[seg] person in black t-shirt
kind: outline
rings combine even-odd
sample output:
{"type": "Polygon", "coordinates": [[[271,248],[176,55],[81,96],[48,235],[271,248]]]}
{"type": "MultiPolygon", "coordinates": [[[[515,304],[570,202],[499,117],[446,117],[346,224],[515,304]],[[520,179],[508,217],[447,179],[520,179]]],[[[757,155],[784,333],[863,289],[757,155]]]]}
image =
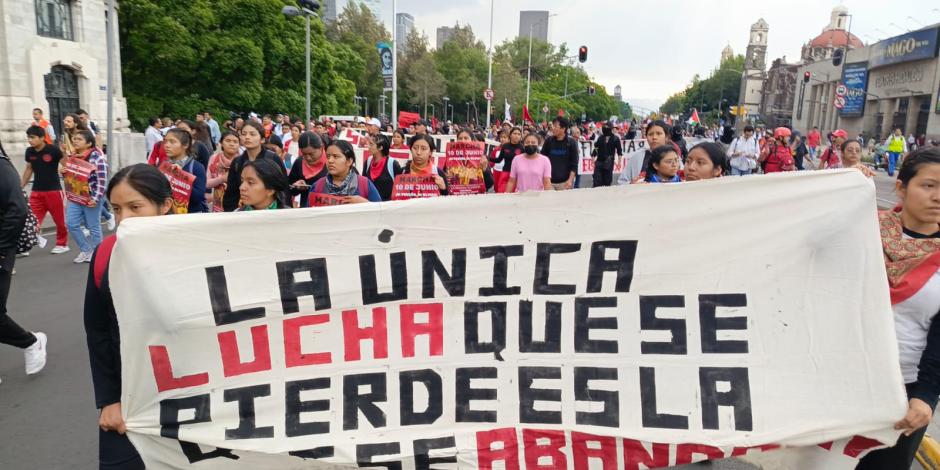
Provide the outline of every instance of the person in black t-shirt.
{"type": "Polygon", "coordinates": [[[56,226],[56,246],[52,249],[51,254],[59,254],[69,251],[68,240],[68,233],[64,218],[64,203],[61,184],[59,179],[60,167],[64,165],[62,151],[54,145],[48,145],[45,141],[46,131],[38,126],[31,126],[26,132],[30,146],[25,153],[25,159],[28,164],[25,169],[21,179],[21,187],[25,188],[32,176],[33,184],[29,200],[30,207],[38,222],[40,227],[47,213],[51,215],[56,226]]]}

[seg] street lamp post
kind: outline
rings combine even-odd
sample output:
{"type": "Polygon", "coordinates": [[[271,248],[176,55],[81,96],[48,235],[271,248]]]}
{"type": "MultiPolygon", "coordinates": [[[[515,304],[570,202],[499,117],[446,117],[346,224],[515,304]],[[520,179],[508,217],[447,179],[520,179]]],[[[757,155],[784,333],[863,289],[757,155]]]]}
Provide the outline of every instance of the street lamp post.
{"type": "Polygon", "coordinates": [[[446,121],[447,119],[447,113],[449,101],[449,97],[446,96],[442,98],[444,103],[443,110],[443,120],[446,121]]]}
{"type": "Polygon", "coordinates": [[[368,111],[368,97],[364,97],[362,98],[365,102],[364,110],[363,115],[363,117],[367,116],[369,114],[368,111]]]}
{"type": "MultiPolygon", "coordinates": [[[[491,5],[490,38],[488,54],[488,89],[492,89],[492,58],[493,36],[494,0],[491,0],[491,5]]],[[[486,127],[489,127],[490,123],[492,107],[492,100],[487,99],[487,108],[486,127]]]]}
{"type": "Polygon", "coordinates": [[[316,12],[320,7],[319,3],[314,0],[303,0],[299,2],[300,8],[292,6],[284,6],[281,11],[287,17],[304,16],[306,23],[305,42],[306,46],[306,94],[305,99],[306,103],[305,126],[309,126],[311,114],[311,80],[310,61],[311,63],[310,27],[311,17],[318,16],[316,12]]]}

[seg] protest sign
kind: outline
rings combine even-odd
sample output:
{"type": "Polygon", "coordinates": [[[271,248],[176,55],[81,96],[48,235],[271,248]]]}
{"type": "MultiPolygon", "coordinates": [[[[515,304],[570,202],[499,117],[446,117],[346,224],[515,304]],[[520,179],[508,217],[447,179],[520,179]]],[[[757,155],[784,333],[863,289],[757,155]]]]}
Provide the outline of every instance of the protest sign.
{"type": "Polygon", "coordinates": [[[407,174],[403,174],[395,177],[392,195],[392,200],[406,200],[410,199],[436,197],[440,196],[440,189],[435,180],[436,174],[423,175],[407,174]]]}
{"type": "Polygon", "coordinates": [[[90,187],[89,178],[96,170],[96,165],[86,160],[74,157],[68,157],[65,162],[65,172],[63,176],[64,187],[67,200],[83,206],[88,206],[95,203],[90,187]]]}
{"type": "MultiPolygon", "coordinates": [[[[615,158],[613,172],[615,174],[621,173],[628,160],[627,155],[641,150],[645,152],[646,148],[646,143],[645,139],[635,139],[631,140],[621,140],[624,158],[618,159],[615,158]]],[[[590,141],[580,142],[582,149],[578,170],[578,175],[591,175],[594,171],[594,161],[591,156],[594,148],[594,142],[590,141]]]]}
{"type": "Polygon", "coordinates": [[[484,180],[484,152],[482,142],[462,142],[454,141],[447,144],[444,166],[445,175],[451,195],[458,195],[481,194],[487,192],[484,180]]]}
{"type": "Polygon", "coordinates": [[[170,183],[172,195],[172,204],[171,213],[176,214],[187,214],[194,181],[195,181],[195,175],[188,173],[179,166],[168,161],[164,161],[158,168],[164,175],[170,183]]]}
{"type": "Polygon", "coordinates": [[[607,468],[642,469],[731,456],[780,459],[774,468],[852,468],[864,451],[898,437],[891,425],[905,414],[906,405],[876,216],[873,184],[854,170],[811,174],[785,174],[689,183],[350,205],[328,210],[264,211],[196,217],[132,218],[121,224],[109,276],[121,333],[122,406],[131,439],[150,469],[232,469],[381,466],[389,468],[589,468],[588,462],[607,468]],[[839,210],[801,203],[822,193],[841,201],[839,210]],[[243,243],[272,235],[305,242],[291,246],[243,243]],[[835,459],[839,463],[813,467],[813,456],[835,459]],[[171,237],[179,250],[153,250],[171,237]],[[754,240],[774,240],[772,249],[754,240]]]}
{"type": "Polygon", "coordinates": [[[342,205],[346,204],[345,200],[345,196],[341,196],[318,193],[310,193],[309,198],[311,208],[312,207],[320,207],[342,205]]]}

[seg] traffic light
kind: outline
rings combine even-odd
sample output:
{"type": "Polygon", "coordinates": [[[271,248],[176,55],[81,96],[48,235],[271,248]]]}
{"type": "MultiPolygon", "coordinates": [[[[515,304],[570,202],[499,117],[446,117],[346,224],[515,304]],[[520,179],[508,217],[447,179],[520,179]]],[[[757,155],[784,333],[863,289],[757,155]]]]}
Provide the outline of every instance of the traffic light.
{"type": "Polygon", "coordinates": [[[832,60],[832,64],[837,67],[841,65],[844,57],[844,50],[842,49],[836,49],[833,53],[832,60]]]}
{"type": "Polygon", "coordinates": [[[314,0],[297,0],[298,5],[302,8],[312,11],[316,12],[320,10],[320,5],[318,1],[314,0]]]}
{"type": "Polygon", "coordinates": [[[808,84],[811,78],[811,72],[807,71],[804,74],[803,78],[803,82],[808,84]]]}
{"type": "Polygon", "coordinates": [[[589,85],[587,90],[587,94],[592,96],[596,94],[596,90],[595,86],[591,85],[589,85]]]}
{"type": "Polygon", "coordinates": [[[578,58],[579,62],[583,63],[586,62],[587,58],[588,50],[587,46],[580,46],[578,54],[578,58]]]}

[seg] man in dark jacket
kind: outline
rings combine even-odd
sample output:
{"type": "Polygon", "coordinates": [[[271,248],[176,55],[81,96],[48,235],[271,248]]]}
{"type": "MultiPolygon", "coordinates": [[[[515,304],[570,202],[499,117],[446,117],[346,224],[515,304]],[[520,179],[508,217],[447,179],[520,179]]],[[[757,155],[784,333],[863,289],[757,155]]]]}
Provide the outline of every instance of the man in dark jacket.
{"type": "Polygon", "coordinates": [[[594,161],[593,187],[611,186],[612,181],[612,176],[615,158],[622,158],[623,152],[620,138],[614,134],[610,124],[605,124],[602,129],[602,134],[596,141],[593,153],[594,161]]]}
{"type": "Polygon", "coordinates": [[[554,119],[552,123],[552,133],[546,139],[540,152],[551,161],[551,182],[554,190],[567,190],[573,187],[579,161],[579,145],[576,140],[566,134],[571,123],[565,118],[560,116],[554,119]]]}
{"type": "Polygon", "coordinates": [[[46,335],[42,333],[32,333],[25,330],[8,316],[6,307],[16,255],[17,245],[27,219],[28,204],[21,190],[19,175],[0,145],[0,212],[0,264],[0,343],[16,347],[25,350],[26,374],[37,374],[46,364],[46,335]]]}

